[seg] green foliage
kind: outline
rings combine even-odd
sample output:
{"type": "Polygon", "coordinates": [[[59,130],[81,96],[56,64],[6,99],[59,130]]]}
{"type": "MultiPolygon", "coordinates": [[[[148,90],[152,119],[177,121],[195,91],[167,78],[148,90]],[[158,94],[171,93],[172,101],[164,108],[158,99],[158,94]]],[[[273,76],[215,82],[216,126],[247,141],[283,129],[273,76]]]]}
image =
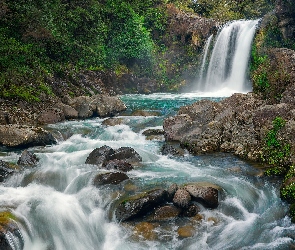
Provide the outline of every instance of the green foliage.
{"type": "Polygon", "coordinates": [[[266,13],[272,10],[275,2],[274,0],[256,0],[258,1],[246,0],[242,1],[238,0],[198,0],[191,3],[191,8],[197,13],[203,16],[213,18],[218,20],[225,21],[237,19],[252,19],[262,17],[266,13]]]}
{"type": "Polygon", "coordinates": [[[295,201],[295,182],[294,182],[289,185],[281,188],[280,193],[282,199],[288,201],[290,203],[294,203],[295,201]]]}
{"type": "Polygon", "coordinates": [[[285,121],[282,117],[277,117],[273,120],[272,125],[273,123],[273,127],[266,135],[266,136],[264,140],[264,144],[262,156],[261,155],[263,162],[264,162],[273,166],[278,167],[285,167],[285,165],[287,161],[290,154],[290,145],[277,138],[278,133],[285,125],[285,121]]]}

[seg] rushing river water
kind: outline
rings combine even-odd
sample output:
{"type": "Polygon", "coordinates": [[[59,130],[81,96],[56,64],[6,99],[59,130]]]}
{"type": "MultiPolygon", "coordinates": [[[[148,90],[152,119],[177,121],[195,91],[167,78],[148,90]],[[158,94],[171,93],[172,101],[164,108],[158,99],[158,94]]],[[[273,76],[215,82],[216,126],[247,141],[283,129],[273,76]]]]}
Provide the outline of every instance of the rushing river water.
{"type": "MultiPolygon", "coordinates": [[[[108,126],[101,125],[104,119],[97,118],[81,121],[71,121],[47,126],[59,139],[58,144],[51,146],[30,148],[40,159],[39,166],[14,175],[0,186],[0,206],[10,210],[17,217],[26,250],[83,250],[116,249],[121,250],[132,249],[290,249],[294,245],[295,227],[287,216],[288,205],[280,201],[277,180],[269,180],[259,175],[260,171],[249,164],[229,154],[219,154],[200,156],[185,155],[181,157],[161,156],[162,140],[146,140],[141,131],[149,128],[162,128],[162,122],[165,116],[175,114],[180,106],[191,103],[201,98],[193,94],[180,95],[164,94],[154,94],[152,95],[126,95],[121,98],[129,108],[123,117],[124,125],[108,126]],[[173,183],[182,184],[190,182],[209,182],[220,186],[223,190],[218,208],[212,210],[201,208],[202,220],[196,222],[184,221],[177,223],[172,220],[163,227],[155,227],[156,239],[152,240],[135,237],[131,226],[120,224],[114,220],[112,206],[114,202],[127,193],[131,195],[156,187],[166,187],[173,183]],[[103,145],[107,145],[116,148],[123,146],[133,147],[143,158],[143,165],[127,173],[131,179],[116,185],[108,185],[97,188],[92,185],[93,178],[99,172],[103,171],[92,165],[85,164],[85,160],[92,150],[103,145]],[[177,232],[179,223],[189,223],[194,229],[194,237],[180,238],[177,232]],[[137,109],[159,111],[162,115],[146,117],[131,116],[131,111],[137,109]]],[[[22,152],[3,149],[0,153],[0,160],[16,162],[22,152]]],[[[11,244],[14,249],[22,249],[20,242],[11,237],[11,244]]]]}

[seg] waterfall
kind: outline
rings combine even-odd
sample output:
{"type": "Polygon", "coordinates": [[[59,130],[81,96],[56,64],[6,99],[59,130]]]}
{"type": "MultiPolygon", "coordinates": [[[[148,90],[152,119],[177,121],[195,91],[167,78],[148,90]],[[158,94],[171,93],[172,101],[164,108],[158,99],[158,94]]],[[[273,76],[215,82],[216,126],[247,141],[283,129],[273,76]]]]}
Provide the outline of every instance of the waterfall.
{"type": "Polygon", "coordinates": [[[238,20],[226,24],[220,31],[215,40],[214,46],[210,55],[209,64],[206,69],[206,59],[208,52],[212,38],[211,35],[208,39],[205,46],[204,53],[200,70],[200,75],[198,83],[198,91],[213,92],[223,89],[227,89],[230,93],[237,92],[247,92],[251,90],[251,88],[247,74],[248,65],[252,41],[254,36],[257,25],[260,20],[238,20]],[[204,77],[205,73],[207,77],[204,77]]]}

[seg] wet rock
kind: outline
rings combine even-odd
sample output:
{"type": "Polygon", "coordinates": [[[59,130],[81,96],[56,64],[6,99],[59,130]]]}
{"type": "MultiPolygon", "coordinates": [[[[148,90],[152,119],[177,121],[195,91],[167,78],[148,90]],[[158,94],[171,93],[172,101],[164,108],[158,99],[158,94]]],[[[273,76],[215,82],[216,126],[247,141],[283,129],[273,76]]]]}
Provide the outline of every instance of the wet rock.
{"type": "Polygon", "coordinates": [[[127,109],[125,105],[119,98],[114,96],[101,95],[97,95],[92,97],[92,105],[95,105],[94,114],[95,116],[102,117],[113,116],[118,113],[127,109]]]}
{"type": "Polygon", "coordinates": [[[124,172],[132,171],[133,167],[131,164],[124,160],[120,160],[114,159],[115,160],[110,160],[103,163],[102,166],[104,168],[110,170],[116,170],[124,172]]]}
{"type": "Polygon", "coordinates": [[[102,125],[110,126],[114,126],[119,125],[123,123],[124,123],[124,119],[122,118],[109,118],[105,120],[102,122],[102,125]]]}
{"type": "Polygon", "coordinates": [[[134,228],[134,232],[135,236],[139,236],[144,238],[144,239],[152,241],[157,239],[157,235],[155,231],[155,227],[152,223],[146,222],[141,222],[137,224],[136,224],[134,228]]]}
{"type": "Polygon", "coordinates": [[[118,184],[123,181],[129,179],[129,178],[125,173],[119,172],[111,172],[109,173],[105,173],[96,175],[93,181],[93,185],[96,186],[104,185],[109,184],[118,184]]]}
{"type": "Polygon", "coordinates": [[[37,146],[41,146],[50,145],[56,143],[56,141],[52,134],[49,132],[40,127],[29,126],[21,125],[0,125],[0,144],[1,144],[8,147],[22,147],[37,146]]]}
{"type": "Polygon", "coordinates": [[[151,191],[150,191],[137,196],[131,197],[125,200],[118,205],[115,211],[116,219],[119,221],[126,221],[141,217],[148,213],[149,212],[156,207],[164,203],[167,199],[167,191],[166,191],[162,189],[156,189],[151,191]]]}
{"type": "Polygon", "coordinates": [[[161,114],[160,112],[154,111],[140,110],[136,110],[130,115],[135,116],[160,116],[161,114]]]}
{"type": "Polygon", "coordinates": [[[207,221],[212,223],[212,225],[217,225],[218,223],[218,219],[214,217],[209,217],[207,220],[207,221]]]}
{"type": "Polygon", "coordinates": [[[184,238],[186,238],[194,236],[195,232],[195,228],[191,225],[185,225],[187,226],[179,227],[177,231],[177,232],[179,236],[179,237],[184,238]]]}
{"type": "Polygon", "coordinates": [[[174,184],[171,184],[167,190],[168,196],[168,200],[171,201],[172,201],[175,194],[178,189],[178,185],[176,183],[172,183],[174,184]]]}
{"type": "Polygon", "coordinates": [[[18,166],[15,165],[4,161],[0,160],[0,182],[3,182],[5,179],[16,171],[18,170],[18,166]]]}
{"type": "Polygon", "coordinates": [[[107,160],[109,155],[114,153],[115,151],[110,147],[105,145],[103,146],[95,149],[91,152],[87,158],[85,163],[88,164],[99,165],[103,163],[103,162],[107,160]]]}
{"type": "Polygon", "coordinates": [[[132,148],[130,147],[121,147],[117,149],[112,152],[114,153],[108,155],[107,159],[110,160],[118,159],[119,160],[123,160],[131,164],[139,164],[142,160],[141,156],[132,148]]]}
{"type": "Polygon", "coordinates": [[[208,186],[203,186],[190,184],[185,186],[185,190],[187,190],[191,196],[193,200],[201,202],[205,205],[204,206],[211,208],[215,208],[218,207],[218,190],[215,188],[208,186]]]}
{"type": "Polygon", "coordinates": [[[15,243],[21,248],[19,249],[23,249],[23,238],[21,234],[17,224],[14,219],[16,219],[14,215],[8,211],[1,211],[0,214],[0,249],[3,250],[10,250],[14,249],[11,245],[10,243],[15,244],[15,243]]]}
{"type": "Polygon", "coordinates": [[[160,135],[164,135],[164,130],[162,129],[148,129],[144,131],[141,133],[145,136],[149,136],[160,135]]]}
{"type": "Polygon", "coordinates": [[[181,209],[173,205],[166,205],[161,207],[160,207],[155,210],[151,217],[152,217],[152,220],[159,221],[164,221],[174,219],[180,215],[181,211],[181,209]]]}
{"type": "Polygon", "coordinates": [[[26,167],[32,167],[37,165],[39,161],[38,157],[33,153],[28,151],[29,150],[24,150],[19,158],[17,163],[19,166],[26,167]]]}
{"type": "Polygon", "coordinates": [[[162,146],[161,151],[163,155],[183,156],[185,152],[180,146],[179,143],[167,142],[162,146]]]}
{"type": "Polygon", "coordinates": [[[173,198],[173,203],[179,207],[184,208],[188,207],[191,200],[191,196],[189,192],[182,188],[177,190],[173,198]]]}
{"type": "Polygon", "coordinates": [[[200,208],[195,204],[190,204],[188,207],[183,210],[182,215],[182,216],[187,217],[193,217],[197,215],[200,211],[200,208]]]}
{"type": "Polygon", "coordinates": [[[41,125],[47,124],[51,124],[63,121],[65,120],[65,116],[62,110],[58,108],[48,108],[48,109],[41,111],[37,118],[37,123],[41,125]]]}

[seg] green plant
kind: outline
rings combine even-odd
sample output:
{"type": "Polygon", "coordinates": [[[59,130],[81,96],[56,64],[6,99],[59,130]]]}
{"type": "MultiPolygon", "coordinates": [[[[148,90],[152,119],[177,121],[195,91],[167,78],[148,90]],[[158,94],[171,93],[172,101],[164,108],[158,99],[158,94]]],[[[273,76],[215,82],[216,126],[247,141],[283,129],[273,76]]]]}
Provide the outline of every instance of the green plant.
{"type": "Polygon", "coordinates": [[[263,152],[261,156],[263,162],[276,167],[285,167],[288,160],[288,158],[290,154],[290,144],[288,144],[281,140],[277,138],[278,132],[284,127],[286,122],[283,118],[279,117],[276,117],[273,121],[272,123],[273,127],[272,129],[268,131],[264,140],[264,146],[262,149],[263,152]]]}

